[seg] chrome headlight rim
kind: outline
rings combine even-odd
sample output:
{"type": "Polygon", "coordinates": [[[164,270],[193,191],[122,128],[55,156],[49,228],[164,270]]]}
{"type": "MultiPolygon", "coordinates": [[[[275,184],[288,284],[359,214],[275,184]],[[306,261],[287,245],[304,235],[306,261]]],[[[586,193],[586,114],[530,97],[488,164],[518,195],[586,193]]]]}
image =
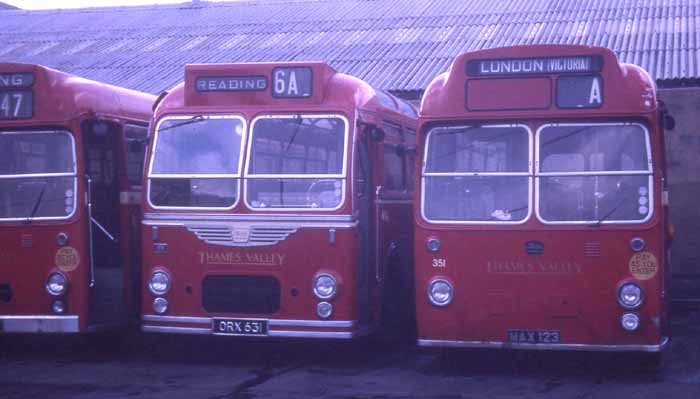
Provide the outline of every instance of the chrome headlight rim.
{"type": "Polygon", "coordinates": [[[628,332],[634,332],[639,330],[641,326],[641,320],[640,316],[636,313],[632,312],[626,312],[620,317],[620,322],[622,329],[628,332]],[[628,319],[632,319],[635,321],[636,325],[632,328],[627,328],[625,324],[625,323],[628,319]]]}
{"type": "Polygon", "coordinates": [[[619,305],[623,308],[628,310],[632,310],[640,308],[643,304],[645,299],[644,296],[644,291],[638,283],[631,281],[626,281],[621,284],[618,288],[616,298],[619,305]],[[622,296],[622,290],[628,286],[632,286],[636,287],[639,291],[639,299],[636,303],[632,304],[624,303],[622,296]]]}
{"type": "Polygon", "coordinates": [[[325,300],[329,300],[333,298],[337,295],[338,289],[338,282],[337,278],[333,275],[329,273],[320,273],[315,276],[312,281],[312,287],[314,294],[318,299],[325,300]],[[332,286],[333,286],[332,291],[328,294],[322,294],[318,289],[317,282],[322,278],[327,278],[331,279],[333,283],[332,286]]]}
{"type": "Polygon", "coordinates": [[[53,272],[48,275],[45,284],[46,291],[53,296],[60,296],[65,295],[68,290],[68,286],[69,284],[67,276],[61,272],[53,272]],[[50,288],[52,284],[51,279],[55,277],[59,277],[63,279],[63,288],[59,291],[55,291],[50,288]]]}
{"type": "Polygon", "coordinates": [[[153,305],[153,311],[157,314],[161,315],[166,313],[168,310],[169,306],[169,302],[165,298],[161,297],[158,297],[153,300],[152,307],[153,305]]]}
{"type": "Polygon", "coordinates": [[[159,269],[152,272],[148,282],[148,286],[149,290],[153,295],[160,296],[167,294],[171,288],[172,284],[170,274],[163,270],[159,269]],[[161,275],[165,277],[166,284],[166,288],[163,290],[158,290],[154,288],[154,284],[153,280],[157,275],[161,275]]]}
{"type": "Polygon", "coordinates": [[[454,298],[454,287],[452,283],[448,280],[444,278],[433,278],[429,283],[427,289],[427,295],[429,302],[435,306],[442,307],[447,306],[451,304],[454,298]],[[433,297],[432,292],[434,286],[439,283],[446,284],[449,288],[450,293],[447,300],[443,302],[436,301],[433,297]]]}

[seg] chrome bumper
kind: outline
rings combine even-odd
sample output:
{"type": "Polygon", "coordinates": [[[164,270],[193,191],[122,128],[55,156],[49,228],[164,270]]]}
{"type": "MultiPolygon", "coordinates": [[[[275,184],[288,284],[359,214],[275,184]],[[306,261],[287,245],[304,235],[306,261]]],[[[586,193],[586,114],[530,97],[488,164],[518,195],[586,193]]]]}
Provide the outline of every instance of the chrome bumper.
{"type": "Polygon", "coordinates": [[[669,344],[669,337],[663,337],[661,343],[657,345],[610,345],[566,344],[534,344],[485,341],[467,341],[439,340],[417,339],[417,345],[427,347],[445,347],[468,348],[485,348],[508,349],[531,350],[551,350],[574,351],[596,351],[619,352],[660,352],[669,344]]]}
{"type": "MultiPolygon", "coordinates": [[[[357,321],[332,321],[310,320],[268,319],[268,334],[263,336],[252,335],[249,337],[282,337],[305,338],[338,339],[351,339],[369,333],[369,329],[358,328],[357,321]],[[285,327],[308,328],[316,331],[286,330],[285,327]],[[343,328],[347,331],[336,331],[343,328]]],[[[183,334],[226,335],[228,334],[215,334],[212,327],[213,318],[203,317],[162,316],[154,315],[143,315],[141,328],[143,332],[183,334]],[[153,325],[157,323],[162,325],[153,325]]]]}
{"type": "Polygon", "coordinates": [[[76,333],[80,331],[78,316],[0,316],[0,333],[76,333]]]}

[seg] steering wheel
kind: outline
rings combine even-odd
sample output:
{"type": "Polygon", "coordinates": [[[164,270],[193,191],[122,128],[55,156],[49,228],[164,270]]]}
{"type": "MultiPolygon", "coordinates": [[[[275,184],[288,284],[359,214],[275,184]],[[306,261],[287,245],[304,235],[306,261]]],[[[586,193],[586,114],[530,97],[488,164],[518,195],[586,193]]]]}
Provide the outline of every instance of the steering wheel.
{"type": "MultiPolygon", "coordinates": [[[[336,179],[319,179],[310,184],[306,192],[306,205],[313,208],[322,207],[322,204],[315,203],[312,199],[312,195],[317,197],[321,197],[324,192],[334,192],[336,188],[335,183],[339,181],[336,179]],[[330,189],[323,189],[326,187],[330,187],[330,189]]],[[[319,200],[323,200],[323,198],[318,198],[319,200]]]]}

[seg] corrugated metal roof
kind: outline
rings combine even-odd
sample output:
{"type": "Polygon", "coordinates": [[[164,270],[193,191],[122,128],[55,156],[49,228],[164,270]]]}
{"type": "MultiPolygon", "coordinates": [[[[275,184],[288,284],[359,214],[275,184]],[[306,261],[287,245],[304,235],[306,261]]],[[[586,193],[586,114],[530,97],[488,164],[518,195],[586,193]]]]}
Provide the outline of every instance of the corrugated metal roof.
{"type": "Polygon", "coordinates": [[[42,64],[92,79],[156,94],[182,81],[185,63],[325,60],[341,72],[353,74],[380,88],[399,91],[423,90],[434,76],[446,70],[455,56],[464,51],[508,45],[541,43],[598,45],[611,48],[621,60],[643,66],[656,80],[700,79],[700,0],[425,0],[252,0],[224,3],[197,2],[173,5],[30,11],[0,10],[3,28],[0,32],[0,60],[42,64]]]}

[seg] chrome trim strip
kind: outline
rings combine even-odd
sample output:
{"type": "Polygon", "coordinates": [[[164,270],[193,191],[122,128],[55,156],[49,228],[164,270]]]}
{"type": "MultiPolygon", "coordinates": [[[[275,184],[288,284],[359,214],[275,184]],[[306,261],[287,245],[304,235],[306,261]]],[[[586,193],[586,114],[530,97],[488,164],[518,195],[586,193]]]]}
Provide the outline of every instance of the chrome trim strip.
{"type": "Polygon", "coordinates": [[[141,319],[145,322],[160,322],[177,323],[200,324],[212,324],[212,319],[208,317],[192,317],[172,316],[150,315],[142,315],[141,319]]]}
{"type": "Polygon", "coordinates": [[[273,326],[286,327],[290,326],[301,327],[332,328],[354,328],[358,321],[331,321],[309,320],[274,320],[270,319],[272,320],[268,320],[268,326],[273,326]]]}
{"type": "Polygon", "coordinates": [[[393,204],[413,204],[413,200],[411,199],[381,199],[376,201],[378,205],[393,204]]]}
{"type": "Polygon", "coordinates": [[[27,316],[0,316],[0,333],[38,333],[42,332],[61,333],[72,333],[79,332],[79,316],[37,316],[29,315],[27,316]]]}
{"type": "MultiPolygon", "coordinates": [[[[357,320],[337,321],[309,320],[287,319],[276,319],[244,318],[230,317],[239,320],[253,320],[258,321],[263,320],[267,321],[269,327],[302,327],[325,328],[354,328],[357,324],[357,320]]],[[[199,317],[177,316],[142,315],[142,321],[147,322],[179,323],[196,324],[212,324],[213,319],[218,318],[224,319],[229,317],[199,317]]]]}
{"type": "Polygon", "coordinates": [[[358,335],[354,332],[323,332],[301,331],[268,331],[267,337],[287,337],[300,338],[335,339],[351,339],[358,335]]]}
{"type": "Polygon", "coordinates": [[[223,214],[219,215],[203,214],[175,214],[147,213],[143,215],[144,220],[188,221],[254,221],[277,222],[282,222],[286,221],[293,222],[357,222],[357,215],[306,215],[302,214],[292,215],[264,214],[266,215],[236,214],[223,214]]]}
{"type": "Polygon", "coordinates": [[[212,335],[212,328],[201,328],[179,327],[172,327],[156,326],[142,325],[141,330],[144,332],[170,333],[181,334],[191,334],[212,335]]]}
{"type": "Polygon", "coordinates": [[[663,337],[661,343],[657,345],[600,345],[594,344],[590,345],[586,344],[538,344],[516,343],[488,341],[464,341],[442,340],[418,339],[417,345],[427,347],[444,347],[467,348],[487,348],[508,349],[531,350],[559,350],[582,351],[597,351],[620,352],[659,352],[665,348],[669,342],[669,337],[663,337]]]}

